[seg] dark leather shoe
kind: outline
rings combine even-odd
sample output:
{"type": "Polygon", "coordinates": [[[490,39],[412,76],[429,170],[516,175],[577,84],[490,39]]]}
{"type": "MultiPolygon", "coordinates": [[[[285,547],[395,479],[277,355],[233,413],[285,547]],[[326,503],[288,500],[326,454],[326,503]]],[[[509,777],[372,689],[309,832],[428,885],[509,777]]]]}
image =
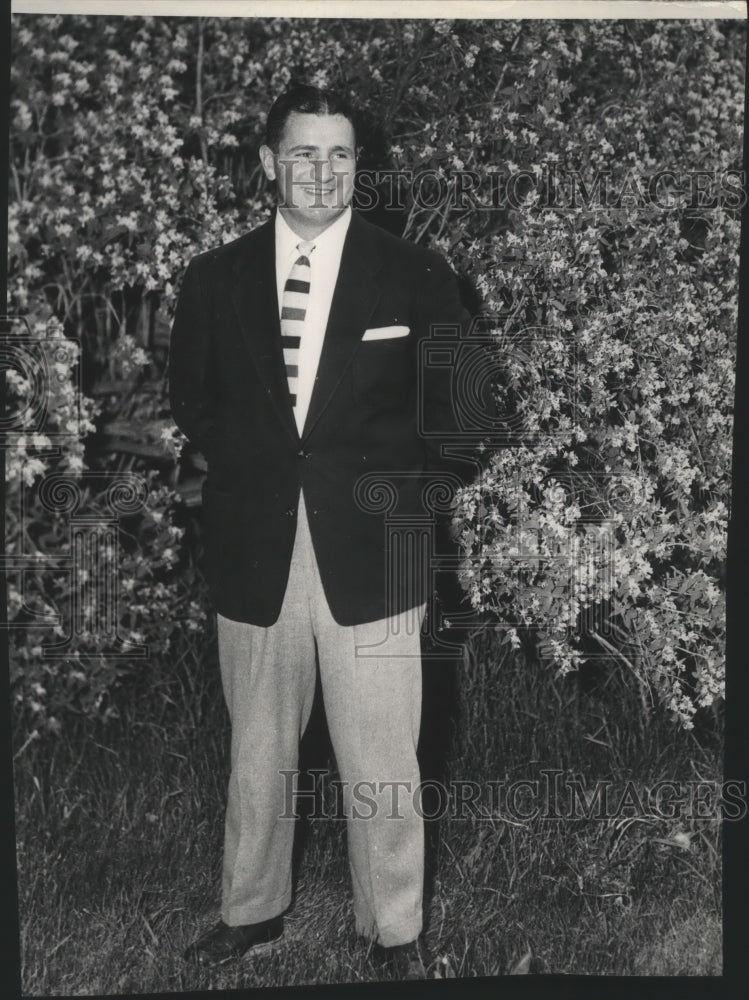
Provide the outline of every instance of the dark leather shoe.
{"type": "Polygon", "coordinates": [[[187,961],[197,961],[200,965],[210,966],[222,964],[239,958],[249,952],[257,953],[269,949],[272,944],[280,939],[283,933],[283,918],[279,916],[266,921],[247,925],[229,926],[221,921],[205,934],[190,945],[183,955],[187,961]]]}
{"type": "Polygon", "coordinates": [[[423,943],[418,939],[409,943],[383,949],[388,969],[393,980],[399,981],[418,980],[424,980],[428,978],[429,956],[423,943]]]}

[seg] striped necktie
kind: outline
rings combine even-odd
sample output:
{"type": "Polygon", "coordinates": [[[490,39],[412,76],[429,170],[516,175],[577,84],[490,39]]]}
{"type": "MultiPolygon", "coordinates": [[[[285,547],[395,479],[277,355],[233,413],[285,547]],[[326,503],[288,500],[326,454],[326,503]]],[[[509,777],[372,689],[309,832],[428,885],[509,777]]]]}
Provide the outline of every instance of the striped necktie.
{"type": "Polygon", "coordinates": [[[296,245],[300,255],[294,263],[284,287],[282,298],[281,321],[282,347],[292,406],[296,408],[299,366],[299,351],[309,297],[311,268],[309,257],[316,246],[313,242],[303,241],[296,245]]]}

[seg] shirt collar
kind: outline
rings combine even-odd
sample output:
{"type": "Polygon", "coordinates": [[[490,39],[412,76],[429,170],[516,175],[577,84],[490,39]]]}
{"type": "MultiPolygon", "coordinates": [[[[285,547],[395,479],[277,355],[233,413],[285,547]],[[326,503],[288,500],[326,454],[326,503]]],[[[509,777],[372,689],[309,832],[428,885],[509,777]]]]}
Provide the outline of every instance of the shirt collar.
{"type": "MultiPolygon", "coordinates": [[[[352,210],[349,205],[342,214],[329,226],[313,240],[318,258],[323,254],[333,253],[341,250],[352,216],[352,210]]],[[[294,232],[283,217],[280,211],[276,211],[275,222],[275,236],[277,253],[283,258],[292,255],[302,238],[294,232]]]]}

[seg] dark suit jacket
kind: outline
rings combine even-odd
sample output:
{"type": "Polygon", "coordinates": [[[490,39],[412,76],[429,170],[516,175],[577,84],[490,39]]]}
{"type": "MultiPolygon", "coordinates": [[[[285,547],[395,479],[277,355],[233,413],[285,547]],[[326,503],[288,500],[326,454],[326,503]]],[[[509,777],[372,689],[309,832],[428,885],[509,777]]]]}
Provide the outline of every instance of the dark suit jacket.
{"type": "Polygon", "coordinates": [[[467,321],[453,273],[438,254],[388,234],[354,214],[347,234],[314,389],[302,437],[297,432],[284,368],[277,303],[273,220],[232,242],[193,258],[185,273],[176,312],[170,350],[170,392],[173,417],[182,431],[207,459],[208,475],[203,488],[206,575],[216,611],[229,618],[266,627],[277,621],[285,592],[295,534],[299,492],[303,488],[313,544],[329,607],[339,624],[350,625],[378,619],[423,602],[429,583],[420,572],[406,579],[401,569],[388,584],[385,514],[425,518],[422,490],[426,476],[444,467],[438,442],[417,432],[418,407],[422,407],[425,427],[457,429],[443,372],[419,371],[419,340],[429,336],[431,324],[459,325],[467,321]],[[373,473],[392,483],[394,508],[378,503],[386,493],[361,489],[360,477],[373,473]],[[407,325],[408,337],[362,340],[367,328],[407,325]]]}

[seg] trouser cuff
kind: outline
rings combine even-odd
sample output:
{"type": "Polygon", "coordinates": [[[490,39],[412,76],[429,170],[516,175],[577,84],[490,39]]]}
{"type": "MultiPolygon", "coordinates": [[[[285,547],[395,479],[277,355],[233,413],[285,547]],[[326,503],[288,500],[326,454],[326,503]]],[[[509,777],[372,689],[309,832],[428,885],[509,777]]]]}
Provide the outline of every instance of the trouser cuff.
{"type": "Polygon", "coordinates": [[[417,939],[422,930],[423,924],[422,913],[417,913],[412,919],[402,921],[396,924],[390,924],[383,928],[377,928],[356,920],[356,930],[359,935],[386,948],[409,943],[417,939]]]}
{"type": "Polygon", "coordinates": [[[269,920],[280,915],[291,905],[291,893],[287,892],[281,897],[266,903],[246,905],[236,905],[228,907],[222,907],[221,918],[227,926],[239,926],[257,923],[269,920]]]}

